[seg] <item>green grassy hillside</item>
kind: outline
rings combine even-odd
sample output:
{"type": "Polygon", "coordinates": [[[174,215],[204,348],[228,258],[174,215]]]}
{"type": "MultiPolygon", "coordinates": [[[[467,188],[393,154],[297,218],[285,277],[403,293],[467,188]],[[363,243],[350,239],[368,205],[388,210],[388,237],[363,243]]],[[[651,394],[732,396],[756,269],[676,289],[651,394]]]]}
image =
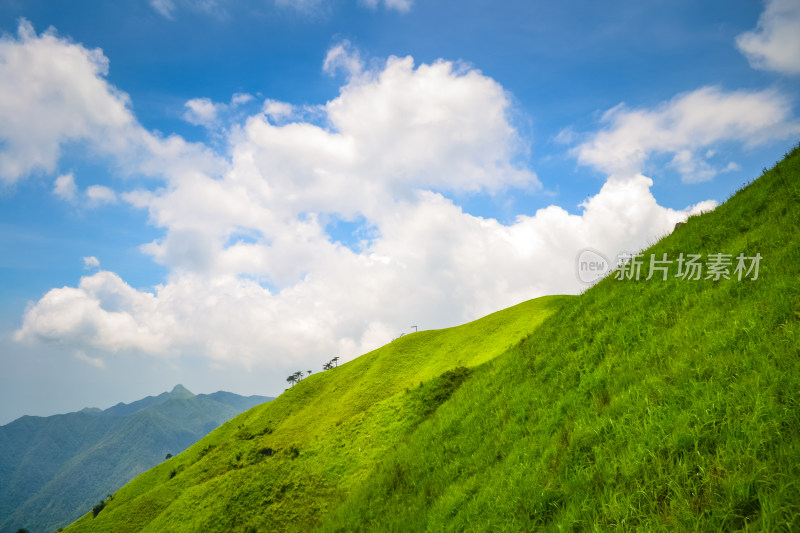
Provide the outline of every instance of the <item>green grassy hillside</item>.
{"type": "Polygon", "coordinates": [[[308,377],[270,403],[257,407],[230,421],[191,448],[141,476],[116,493],[106,508],[95,517],[90,513],[68,530],[138,531],[145,528],[152,531],[221,531],[252,528],[259,530],[309,530],[347,498],[352,488],[366,481],[377,461],[405,439],[449,397],[475,368],[517,344],[561,304],[567,297],[547,297],[524,303],[460,327],[409,334],[337,368],[308,377]]]}
{"type": "Polygon", "coordinates": [[[521,344],[478,370],[412,437],[384,456],[371,476],[324,523],[323,531],[508,531],[555,530],[729,531],[733,530],[800,531],[800,149],[795,149],[786,159],[713,212],[692,219],[646,252],[677,259],[680,253],[727,254],[763,255],[758,280],[676,280],[677,264],[667,280],[633,281],[608,278],[564,306],[521,344]]]}
{"type": "Polygon", "coordinates": [[[693,218],[644,253],[676,260],[680,254],[732,254],[731,279],[676,279],[677,264],[671,264],[668,279],[617,280],[609,277],[578,297],[537,299],[456,329],[412,334],[330,372],[311,376],[273,402],[237,417],[179,456],[147,472],[117,492],[110,504],[94,518],[89,513],[68,531],[436,531],[626,530],[659,531],[800,530],[800,195],[800,148],[713,212],[693,218]],[[737,280],[733,271],[737,254],[762,255],[758,279],[737,280]]]}

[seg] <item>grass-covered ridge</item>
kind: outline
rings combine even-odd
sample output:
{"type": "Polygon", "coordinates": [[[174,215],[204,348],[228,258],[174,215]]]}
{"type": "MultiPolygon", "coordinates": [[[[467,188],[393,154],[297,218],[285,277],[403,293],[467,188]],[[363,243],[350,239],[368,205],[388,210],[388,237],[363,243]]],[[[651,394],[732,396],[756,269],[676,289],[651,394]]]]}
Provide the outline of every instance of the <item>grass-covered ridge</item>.
{"type": "Polygon", "coordinates": [[[673,263],[668,280],[619,281],[609,277],[578,297],[534,300],[457,329],[412,334],[335,370],[309,378],[273,402],[241,415],[183,454],[146,473],[124,487],[96,518],[84,517],[69,530],[112,531],[522,531],[545,530],[589,531],[626,530],[661,531],[800,530],[800,214],[800,148],[711,213],[695,217],[644,253],[676,259],[680,253],[762,255],[758,280],[681,280],[673,263]]]}
{"type": "Polygon", "coordinates": [[[800,531],[800,167],[800,147],[778,165],[711,213],[694,218],[645,253],[677,258],[680,253],[727,254],[763,255],[758,280],[676,280],[674,264],[668,280],[619,281],[610,277],[566,305],[519,346],[481,368],[413,436],[382,459],[374,474],[324,523],[324,531],[501,531],[559,530],[728,531],[733,530],[800,531]]]}
{"type": "Polygon", "coordinates": [[[376,462],[406,438],[425,420],[433,415],[470,376],[475,368],[516,345],[569,297],[547,297],[526,302],[459,327],[409,334],[335,369],[311,375],[273,401],[253,409],[227,423],[183,453],[150,470],[119,490],[95,518],[90,512],[67,531],[176,531],[287,530],[305,531],[320,524],[322,519],[346,499],[351,489],[367,480],[376,462]]]}

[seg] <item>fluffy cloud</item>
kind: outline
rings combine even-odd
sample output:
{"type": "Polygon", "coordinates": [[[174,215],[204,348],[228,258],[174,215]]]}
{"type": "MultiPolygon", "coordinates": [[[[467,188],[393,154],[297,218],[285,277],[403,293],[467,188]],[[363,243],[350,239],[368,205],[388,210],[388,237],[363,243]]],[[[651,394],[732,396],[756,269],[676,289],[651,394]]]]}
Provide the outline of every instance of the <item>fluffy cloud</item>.
{"type": "MultiPolygon", "coordinates": [[[[145,130],[132,115],[128,96],[109,84],[105,78],[108,72],[109,62],[100,49],[89,50],[80,45],[57,36],[53,29],[38,36],[29,22],[23,20],[19,25],[17,38],[6,36],[0,38],[0,182],[12,183],[35,172],[54,173],[64,143],[85,143],[93,153],[112,156],[118,163],[120,172],[160,176],[166,173],[180,173],[202,171],[219,171],[222,163],[204,147],[190,144],[175,136],[164,139],[145,130]]],[[[70,187],[67,179],[62,177],[60,192],[69,196],[70,187]]]]}
{"type": "Polygon", "coordinates": [[[123,350],[137,350],[155,354],[165,354],[171,343],[164,335],[164,328],[169,326],[158,321],[157,303],[153,295],[136,291],[126,284],[115,274],[103,271],[89,277],[84,277],[76,288],[52,289],[35,306],[26,311],[25,323],[15,336],[18,341],[31,337],[35,330],[35,337],[46,342],[53,342],[78,349],[89,347],[98,349],[104,352],[117,352],[123,350]],[[156,322],[137,322],[136,318],[152,320],[156,322]]]}
{"type": "Polygon", "coordinates": [[[353,77],[337,98],[326,105],[328,119],[344,143],[352,143],[354,163],[363,167],[362,172],[379,175],[407,186],[419,185],[450,190],[494,190],[508,186],[537,188],[539,184],[534,173],[513,163],[516,157],[525,153],[526,148],[510,121],[510,98],[498,83],[475,70],[449,62],[441,61],[415,68],[412,57],[398,58],[391,56],[382,70],[363,73],[353,77]]]}
{"type": "Polygon", "coordinates": [[[756,29],[739,35],[736,40],[737,46],[748,59],[752,67],[763,70],[771,70],[790,75],[800,74],[800,3],[795,0],[767,0],[765,9],[760,18],[756,29]]]}
{"type": "Polygon", "coordinates": [[[342,70],[351,77],[357,76],[361,74],[364,67],[363,61],[361,59],[358,50],[354,49],[352,44],[346,40],[330,48],[323,63],[323,71],[329,75],[335,75],[337,71],[342,70]]]}
{"type": "Polygon", "coordinates": [[[73,173],[69,173],[57,177],[54,183],[53,194],[65,201],[75,204],[81,197],[85,198],[87,207],[94,208],[104,205],[117,203],[118,199],[116,192],[112,189],[108,187],[100,185],[93,185],[88,187],[84,193],[85,196],[81,195],[75,182],[73,173]]]}
{"type": "Polygon", "coordinates": [[[265,116],[273,123],[279,123],[292,118],[295,113],[295,109],[294,106],[286,102],[282,102],[270,99],[268,99],[263,103],[262,110],[265,116]]]}
{"type": "Polygon", "coordinates": [[[97,147],[106,151],[113,151],[126,144],[134,129],[134,120],[128,108],[128,96],[107,84],[104,78],[108,70],[108,61],[99,50],[88,50],[81,46],[59,38],[50,30],[38,38],[28,21],[21,21],[18,32],[18,40],[7,36],[0,39],[0,181],[13,182],[34,171],[53,172],[60,154],[60,145],[66,142],[90,139],[97,147]]]}
{"type": "Polygon", "coordinates": [[[623,182],[610,182],[584,204],[582,213],[575,216],[554,205],[508,224],[469,215],[443,195],[419,190],[413,201],[397,204],[375,220],[382,235],[361,253],[329,242],[315,223],[272,246],[239,244],[220,250],[218,260],[235,273],[251,262],[254,272],[269,272],[277,258],[286,258],[304,270],[302,277],[279,290],[268,290],[251,277],[218,272],[213,274],[180,273],[151,293],[134,290],[113,273],[102,272],[83,278],[77,288],[53,289],[27,312],[18,340],[58,341],[69,347],[104,353],[134,349],[157,355],[198,352],[216,361],[258,365],[265,362],[281,367],[318,362],[321,354],[339,353],[346,359],[385,343],[414,323],[428,329],[463,322],[528,298],[553,293],[575,292],[574,263],[576,251],[588,245],[612,256],[621,250],[639,249],[655,236],[667,233],[693,209],[678,211],[660,207],[650,192],[651,180],[642,176],[623,182]]]}
{"type": "Polygon", "coordinates": [[[681,174],[685,182],[705,181],[713,178],[720,170],[712,166],[703,155],[711,147],[722,142],[734,141],[748,145],[755,145],[774,139],[785,139],[800,132],[800,124],[792,119],[790,102],[786,97],[772,90],[726,92],[717,87],[705,87],[676,97],[651,109],[631,109],[621,104],[607,111],[601,120],[605,127],[573,150],[580,163],[592,166],[611,175],[612,179],[628,179],[642,172],[649,157],[656,154],[673,154],[672,164],[681,174]]]}
{"type": "Polygon", "coordinates": [[[214,104],[209,98],[198,98],[187,101],[185,105],[186,110],[183,116],[184,119],[194,125],[213,126],[217,119],[218,110],[219,104],[214,104]]]}
{"type": "Polygon", "coordinates": [[[312,257],[329,246],[323,219],[332,217],[351,221],[361,216],[371,221],[399,202],[413,202],[415,188],[442,191],[494,191],[513,186],[535,189],[540,186],[535,174],[513,162],[527,150],[509,121],[509,97],[497,83],[474,70],[462,69],[443,61],[415,68],[412,58],[390,58],[382,69],[358,74],[342,88],[340,96],[319,109],[329,128],[302,121],[274,124],[277,114],[285,119],[291,108],[269,101],[264,113],[250,117],[243,126],[231,132],[231,168],[221,179],[198,173],[172,177],[166,190],[157,194],[141,191],[124,196],[132,204],[149,210],[152,222],[167,229],[166,237],[144,247],[160,263],[182,270],[210,273],[242,273],[259,276],[280,286],[298,280],[306,268],[300,259],[312,257]],[[228,242],[242,231],[259,237],[257,243],[228,242]]]}
{"type": "Polygon", "coordinates": [[[107,204],[112,204],[117,202],[117,196],[115,192],[108,187],[100,185],[92,185],[87,188],[86,193],[90,207],[96,207],[107,204]]]}
{"type": "Polygon", "coordinates": [[[100,263],[98,259],[93,256],[83,257],[84,267],[84,268],[88,269],[95,268],[99,267],[100,263]]]}
{"type": "Polygon", "coordinates": [[[73,173],[69,173],[57,177],[54,183],[53,194],[66,201],[71,202],[75,201],[77,194],[77,187],[75,183],[73,173]]]}
{"type": "MultiPolygon", "coordinates": [[[[135,120],[128,127],[142,151],[132,168],[161,174],[165,187],[154,191],[143,189],[122,195],[126,202],[149,211],[152,223],[165,229],[165,237],[142,248],[172,271],[168,281],[151,293],[135,290],[112,272],[100,272],[82,279],[78,287],[52,290],[28,310],[16,339],[54,342],[95,354],[134,350],[152,354],[201,353],[216,360],[234,359],[252,364],[263,359],[289,361],[325,351],[353,355],[383,342],[409,319],[440,326],[464,320],[479,310],[487,311],[521,298],[517,288],[504,282],[505,290],[492,297],[493,290],[475,285],[490,278],[477,272],[468,242],[461,239],[457,250],[444,249],[449,231],[469,231],[486,246],[502,244],[507,239],[502,224],[469,216],[436,191],[494,191],[509,187],[538,188],[536,175],[516,162],[526,151],[510,121],[510,99],[499,84],[472,69],[442,61],[416,67],[411,58],[390,58],[383,67],[368,71],[348,69],[349,80],[338,97],[313,111],[319,120],[304,123],[291,105],[267,100],[262,111],[229,132],[230,162],[204,162],[205,151],[187,146],[179,137],[162,140],[143,133],[135,120]],[[361,217],[375,237],[355,250],[332,241],[326,230],[330,220],[355,220],[361,217]],[[458,264],[472,284],[460,288],[452,270],[458,264]],[[409,292],[418,295],[406,304],[387,306],[385,301],[399,301],[409,292]]],[[[223,104],[197,99],[186,107],[209,125],[223,104]]],[[[91,186],[86,192],[97,201],[115,199],[114,191],[91,186]]],[[[225,108],[248,102],[239,94],[225,108]]],[[[77,46],[60,40],[61,47],[77,46]]]]}
{"type": "MultiPolygon", "coordinates": [[[[510,97],[497,82],[468,66],[442,61],[417,66],[411,58],[392,58],[368,70],[350,47],[329,53],[325,69],[344,66],[348,78],[337,97],[311,110],[268,99],[259,112],[223,129],[227,153],[222,157],[175,137],[163,139],[143,131],[124,104],[121,108],[128,121],[109,130],[137,149],[132,157],[127,151],[107,151],[127,167],[159,177],[158,186],[129,191],[118,198],[149,213],[150,222],[163,230],[163,237],[141,248],[170,271],[166,280],[151,291],[134,288],[113,272],[100,271],[82,278],[76,287],[55,288],[29,307],[15,338],[21,342],[49,342],[98,360],[113,353],[140,352],[165,357],[197,353],[219,364],[234,362],[282,371],[315,364],[336,353],[346,359],[383,344],[414,324],[426,329],[458,324],[531,297],[581,290],[573,271],[577,251],[588,245],[609,255],[641,248],[696,211],[714,207],[713,201],[675,210],[659,206],[650,191],[653,182],[639,171],[651,152],[672,152],[677,165],[691,165],[696,155],[691,140],[708,150],[719,139],[758,141],[785,126],[786,106],[775,93],[727,93],[707,88],[646,111],[616,108],[605,115],[606,129],[592,136],[575,152],[582,161],[626,179],[611,179],[574,214],[554,205],[519,217],[509,224],[468,214],[447,195],[470,193],[487,195],[510,188],[539,189],[539,180],[525,164],[528,149],[514,127],[510,97]],[[336,241],[330,228],[341,221],[359,226],[358,240],[336,241]],[[729,107],[744,115],[735,120],[729,107]]],[[[73,85],[100,84],[107,96],[119,94],[91,70],[69,79],[73,85]]],[[[83,56],[79,46],[57,39],[54,44],[83,56]]],[[[103,147],[100,134],[89,128],[82,135],[103,147]]],[[[235,96],[227,108],[247,102],[235,96]]]]}
{"type": "Polygon", "coordinates": [[[185,103],[185,111],[183,115],[184,120],[194,125],[202,126],[211,130],[219,127],[223,119],[229,119],[231,114],[241,106],[253,101],[253,96],[245,93],[237,93],[232,96],[230,103],[226,104],[224,103],[214,102],[210,99],[205,97],[192,99],[185,103]]]}

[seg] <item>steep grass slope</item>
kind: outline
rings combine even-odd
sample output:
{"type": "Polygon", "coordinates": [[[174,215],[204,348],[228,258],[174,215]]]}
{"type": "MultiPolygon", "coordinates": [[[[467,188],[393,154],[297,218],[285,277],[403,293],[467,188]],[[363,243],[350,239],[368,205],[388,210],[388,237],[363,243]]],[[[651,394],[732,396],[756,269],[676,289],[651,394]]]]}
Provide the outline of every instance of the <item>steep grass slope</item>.
{"type": "Polygon", "coordinates": [[[621,280],[607,278],[578,298],[570,300],[523,343],[475,371],[462,387],[405,441],[382,457],[378,467],[323,524],[322,531],[607,531],[611,530],[674,531],[800,531],[800,151],[798,147],[774,168],[711,213],[695,217],[645,253],[676,260],[680,253],[732,254],[731,279],[690,281],[675,277],[678,264],[673,264],[666,282],[658,275],[649,281],[621,280]],[[758,278],[739,281],[733,273],[738,254],[762,255],[758,278]]]}
{"type": "Polygon", "coordinates": [[[473,369],[516,345],[569,297],[548,297],[526,302],[460,327],[409,334],[337,368],[308,377],[270,403],[255,408],[230,421],[181,454],[148,471],[118,491],[95,517],[91,512],[66,530],[70,531],[309,531],[347,499],[352,487],[366,482],[378,460],[390,453],[445,402],[472,373],[473,369]]]}
{"type": "Polygon", "coordinates": [[[535,300],[458,329],[411,335],[336,369],[307,379],[274,402],[244,413],[187,451],[126,485],[97,517],[85,516],[70,531],[437,531],[627,530],[660,531],[800,530],[800,160],[798,150],[713,212],[694,218],[644,253],[677,261],[679,254],[701,254],[704,266],[712,254],[731,254],[730,279],[680,279],[673,261],[667,279],[631,280],[605,279],[579,297],[535,300]],[[758,279],[736,279],[736,256],[761,256],[758,279]],[[522,341],[508,347],[513,331],[522,341]]]}

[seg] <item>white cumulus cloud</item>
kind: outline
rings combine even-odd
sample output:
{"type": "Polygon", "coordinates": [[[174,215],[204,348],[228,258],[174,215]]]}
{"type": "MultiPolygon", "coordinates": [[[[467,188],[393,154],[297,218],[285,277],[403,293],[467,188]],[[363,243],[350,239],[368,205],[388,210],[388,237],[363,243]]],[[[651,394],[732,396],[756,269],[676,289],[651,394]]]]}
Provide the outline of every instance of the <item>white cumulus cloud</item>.
{"type": "Polygon", "coordinates": [[[57,177],[54,183],[53,194],[65,201],[75,204],[81,199],[85,199],[85,205],[90,208],[95,208],[104,205],[117,203],[118,199],[116,192],[112,189],[106,186],[100,185],[94,185],[90,186],[81,194],[76,184],[72,173],[68,173],[57,177]]]}
{"type": "Polygon", "coordinates": [[[219,104],[215,104],[208,98],[196,98],[187,101],[185,105],[186,109],[183,116],[184,119],[192,124],[210,127],[216,124],[219,104]]]}
{"type": "Polygon", "coordinates": [[[289,103],[268,99],[263,104],[262,109],[264,114],[274,123],[281,122],[291,118],[295,113],[295,107],[289,103]]]}
{"type": "MultiPolygon", "coordinates": [[[[610,179],[574,213],[555,205],[519,216],[509,224],[468,214],[451,197],[466,193],[486,195],[509,189],[540,190],[539,180],[528,164],[528,146],[515,127],[511,97],[498,82],[468,66],[442,60],[417,66],[411,57],[391,57],[384,62],[347,69],[348,78],[336,97],[312,110],[269,99],[259,111],[228,126],[213,126],[225,140],[225,155],[213,155],[203,145],[190,145],[179,137],[160,138],[144,130],[99,71],[88,69],[65,80],[45,78],[41,81],[102,88],[99,108],[117,101],[125,120],[110,127],[100,120],[80,134],[89,142],[105,147],[103,134],[124,140],[105,151],[126,168],[155,176],[158,185],[121,194],[95,189],[97,197],[117,198],[148,213],[150,222],[164,233],[141,249],[170,272],[161,284],[149,290],[133,287],[117,274],[102,270],[83,277],[75,287],[54,288],[28,307],[15,338],[21,342],[48,342],[101,359],[115,353],[140,352],[159,357],[199,355],[219,364],[235,363],[282,372],[317,364],[335,354],[347,359],[383,344],[414,324],[423,329],[455,325],[537,295],[580,291],[573,267],[578,250],[590,246],[612,256],[621,250],[637,250],[668,232],[691,213],[715,207],[711,201],[676,210],[660,206],[651,193],[652,180],[642,174],[643,165],[653,153],[672,153],[675,166],[695,174],[707,170],[700,163],[716,141],[760,142],[792,129],[785,100],[776,92],[725,92],[711,87],[680,96],[653,109],[616,108],[605,115],[603,129],[587,137],[574,153],[580,161],[624,179],[610,179]],[[357,225],[358,242],[340,242],[331,235],[331,225],[341,222],[357,225]]],[[[16,42],[15,46],[38,46],[40,39],[53,45],[53,55],[69,53],[86,64],[86,52],[78,45],[46,35],[16,42]]],[[[71,101],[46,102],[57,116],[71,101]]],[[[67,130],[51,146],[54,165],[67,130]]],[[[77,116],[85,122],[96,112],[89,104],[77,116]]],[[[355,53],[352,47],[339,56],[346,66],[355,53]]],[[[235,95],[228,107],[246,103],[235,95]]],[[[33,101],[21,111],[30,114],[37,104],[33,101]]]]}
{"type": "MultiPolygon", "coordinates": [[[[51,29],[38,36],[28,21],[22,20],[17,35],[0,37],[0,182],[13,183],[36,172],[51,173],[55,171],[64,143],[84,143],[93,153],[112,156],[122,174],[136,173],[154,176],[201,171],[219,171],[222,162],[203,146],[190,144],[175,135],[165,139],[144,129],[132,114],[128,96],[105,81],[110,63],[100,49],[89,50],[81,45],[60,37],[51,29]]],[[[66,178],[61,181],[61,193],[69,195],[70,185],[66,178]]]]}
{"type": "Polygon", "coordinates": [[[576,251],[589,245],[612,256],[621,250],[639,249],[656,236],[665,234],[696,208],[679,211],[659,206],[649,191],[653,181],[642,176],[623,182],[610,182],[584,204],[581,214],[574,215],[555,205],[507,224],[470,215],[441,194],[420,190],[411,201],[396,204],[374,219],[381,235],[360,252],[330,242],[316,221],[308,221],[278,242],[219,246],[211,260],[216,267],[212,273],[193,273],[181,268],[153,293],[137,291],[107,271],[83,278],[78,287],[54,289],[27,311],[18,339],[62,342],[86,350],[114,352],[136,349],[155,355],[198,353],[218,362],[237,361],[246,365],[272,364],[286,369],[301,363],[316,364],[321,353],[337,353],[347,359],[383,344],[413,323],[433,328],[460,323],[523,300],[545,294],[575,292],[574,262],[576,251]],[[286,268],[297,269],[280,290],[268,290],[252,276],[236,275],[244,271],[277,279],[286,268]]]}
{"type": "Polygon", "coordinates": [[[102,271],[82,279],[78,287],[53,289],[25,313],[25,324],[15,335],[16,340],[25,340],[34,337],[41,341],[52,342],[78,349],[93,348],[109,353],[125,350],[137,350],[154,354],[166,354],[171,344],[165,333],[170,323],[161,323],[157,312],[157,302],[154,295],[134,290],[113,273],[102,271]]]}
{"type": "Polygon", "coordinates": [[[7,36],[0,38],[0,181],[13,182],[35,171],[51,172],[55,170],[62,143],[73,141],[90,140],[103,151],[113,151],[120,148],[134,132],[134,120],[129,110],[129,97],[108,84],[104,78],[108,71],[108,61],[98,49],[90,50],[57,37],[51,30],[38,37],[29,22],[23,20],[19,25],[18,38],[7,36]]]}
{"type": "Polygon", "coordinates": [[[96,207],[107,204],[113,204],[117,202],[117,195],[111,188],[100,185],[92,185],[87,188],[86,193],[88,200],[88,205],[91,207],[96,207]]]}
{"type": "Polygon", "coordinates": [[[53,194],[66,201],[72,202],[76,199],[77,193],[77,187],[75,183],[73,173],[69,173],[57,177],[54,183],[53,194]]]}
{"type": "Polygon", "coordinates": [[[345,40],[329,49],[323,63],[323,71],[329,75],[335,75],[337,71],[342,70],[351,77],[361,74],[364,67],[363,61],[361,60],[359,52],[352,45],[349,41],[345,40]]]}
{"type": "Polygon", "coordinates": [[[429,187],[458,190],[493,190],[509,186],[537,188],[541,185],[532,171],[514,164],[514,159],[528,149],[511,123],[511,104],[509,96],[498,83],[477,71],[446,61],[440,61],[415,67],[412,57],[390,57],[382,70],[368,72],[353,78],[342,90],[340,96],[325,105],[328,119],[344,144],[351,144],[353,161],[367,172],[406,185],[420,184],[429,187]]]}
{"type": "Polygon", "coordinates": [[[230,103],[215,102],[206,97],[195,98],[188,101],[184,104],[185,110],[182,118],[191,124],[202,126],[210,130],[215,131],[221,129],[222,122],[228,122],[233,114],[240,107],[250,102],[255,98],[251,95],[246,93],[237,93],[232,96],[230,103]]]}
{"type": "Polygon", "coordinates": [[[717,87],[704,87],[694,91],[680,95],[651,109],[631,109],[621,104],[607,111],[601,120],[605,127],[574,148],[573,153],[582,164],[589,165],[609,174],[615,179],[625,179],[641,174],[649,157],[658,154],[672,154],[672,164],[687,182],[707,181],[722,170],[715,168],[707,161],[708,149],[718,143],[735,141],[750,147],[770,140],[788,138],[800,132],[800,123],[792,119],[791,102],[783,95],[773,90],[753,91],[725,91],[717,87]]]}
{"type": "Polygon", "coordinates": [[[800,74],[800,3],[796,0],[766,0],[764,11],[760,17],[756,29],[740,34],[736,40],[737,45],[740,50],[748,59],[752,67],[763,70],[770,70],[789,75],[795,75],[800,74]]]}

